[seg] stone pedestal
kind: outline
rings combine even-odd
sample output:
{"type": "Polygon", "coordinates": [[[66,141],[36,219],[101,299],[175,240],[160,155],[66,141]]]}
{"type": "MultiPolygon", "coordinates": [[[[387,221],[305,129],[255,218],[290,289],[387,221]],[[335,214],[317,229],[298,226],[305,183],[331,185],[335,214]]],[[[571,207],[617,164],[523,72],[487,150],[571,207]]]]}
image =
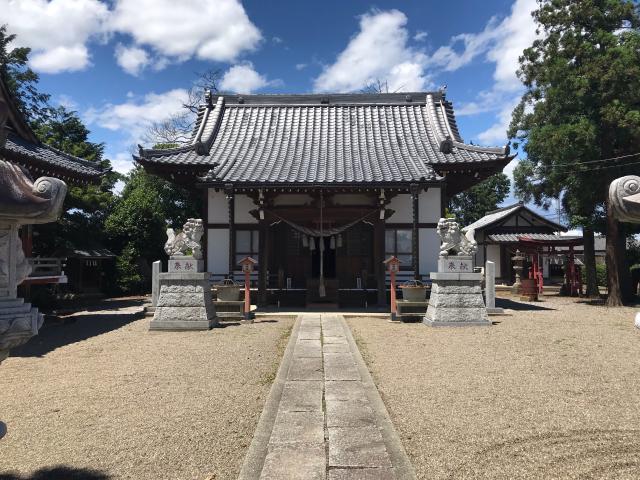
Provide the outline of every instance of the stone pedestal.
{"type": "Polygon", "coordinates": [[[422,323],[431,326],[486,326],[491,325],[482,295],[482,273],[464,273],[460,271],[468,268],[471,258],[466,256],[450,256],[439,258],[439,269],[445,268],[450,271],[431,273],[432,287],[428,308],[422,323]]]}
{"type": "Polygon", "coordinates": [[[216,325],[217,321],[215,310],[211,297],[209,281],[209,274],[205,272],[196,272],[192,273],[159,273],[159,297],[154,316],[150,324],[149,330],[206,330],[216,325]]]}

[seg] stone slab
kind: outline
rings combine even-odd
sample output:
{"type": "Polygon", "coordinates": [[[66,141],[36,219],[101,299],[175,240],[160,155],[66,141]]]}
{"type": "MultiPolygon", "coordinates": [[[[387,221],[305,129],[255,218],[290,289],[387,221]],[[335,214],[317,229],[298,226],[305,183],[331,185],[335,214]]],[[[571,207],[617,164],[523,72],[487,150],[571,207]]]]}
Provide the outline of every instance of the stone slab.
{"type": "Polygon", "coordinates": [[[298,337],[300,339],[315,340],[319,340],[321,336],[321,329],[318,327],[301,327],[298,337]]]}
{"type": "Polygon", "coordinates": [[[323,381],[289,381],[285,383],[280,402],[279,410],[284,412],[299,411],[322,411],[323,381]]]}
{"type": "Polygon", "coordinates": [[[368,402],[367,396],[364,388],[361,382],[357,381],[325,381],[325,401],[328,402],[347,401],[352,402],[357,401],[365,403],[368,402]]]}
{"type": "Polygon", "coordinates": [[[437,272],[433,272],[429,274],[431,280],[457,280],[482,281],[482,273],[457,273],[437,272]]]}
{"type": "Polygon", "coordinates": [[[476,308],[481,309],[486,308],[481,294],[477,293],[449,293],[447,294],[432,294],[432,295],[429,301],[429,306],[449,308],[457,308],[461,307],[468,308],[476,308]]]}
{"type": "Polygon", "coordinates": [[[329,471],[328,480],[396,480],[396,477],[392,468],[348,468],[346,469],[332,469],[329,471]]]}
{"type": "Polygon", "coordinates": [[[287,380],[323,380],[323,375],[322,358],[294,358],[287,374],[287,380]]]}
{"type": "Polygon", "coordinates": [[[348,343],[345,337],[343,336],[323,336],[323,344],[342,344],[347,345],[348,343]]]}
{"type": "Polygon", "coordinates": [[[376,426],[375,414],[367,402],[357,401],[326,401],[326,423],[327,427],[353,427],[376,426]]]}
{"type": "Polygon", "coordinates": [[[425,317],[423,321],[424,324],[433,327],[459,327],[482,326],[490,326],[493,324],[489,321],[455,321],[451,322],[443,321],[434,321],[429,319],[425,317]]]}
{"type": "Polygon", "coordinates": [[[274,425],[269,444],[297,443],[324,444],[324,416],[322,411],[283,411],[279,410],[274,425]]]}
{"type": "Polygon", "coordinates": [[[485,322],[490,324],[485,308],[465,308],[461,307],[457,308],[435,308],[430,305],[425,316],[425,320],[429,320],[433,322],[462,323],[469,322],[485,322]]]}
{"type": "Polygon", "coordinates": [[[473,261],[472,257],[468,256],[451,256],[447,257],[439,257],[438,262],[438,273],[473,273],[473,261]]]}
{"type": "Polygon", "coordinates": [[[456,294],[465,293],[482,294],[481,282],[477,281],[440,281],[432,284],[432,288],[431,295],[443,293],[444,294],[456,294]]]}
{"type": "Polygon", "coordinates": [[[347,353],[350,351],[349,346],[347,343],[333,343],[329,344],[325,343],[321,346],[323,347],[323,352],[326,353],[347,353]]]}
{"type": "Polygon", "coordinates": [[[168,261],[168,273],[195,272],[204,272],[204,260],[197,260],[192,257],[171,257],[168,261]]]}
{"type": "Polygon", "coordinates": [[[322,358],[322,347],[320,339],[314,340],[302,339],[298,339],[295,346],[294,351],[294,358],[322,358]]]}
{"type": "Polygon", "coordinates": [[[167,320],[159,321],[151,320],[149,326],[149,330],[179,331],[187,331],[191,330],[195,331],[202,330],[209,330],[214,326],[214,322],[212,320],[200,321],[193,321],[167,320]]]}
{"type": "Polygon", "coordinates": [[[487,308],[487,311],[488,315],[503,315],[505,314],[505,310],[504,309],[499,307],[494,307],[496,308],[487,308]]]}
{"type": "Polygon", "coordinates": [[[326,380],[360,380],[361,378],[354,360],[351,353],[324,353],[324,376],[326,380]]]}
{"type": "Polygon", "coordinates": [[[328,427],[329,451],[329,467],[392,467],[383,439],[378,428],[374,426],[368,426],[364,427],[328,427]]]}
{"type": "Polygon", "coordinates": [[[188,273],[159,273],[159,279],[161,283],[168,280],[176,280],[195,281],[200,280],[209,281],[210,274],[207,272],[198,272],[188,273]]]}
{"type": "Polygon", "coordinates": [[[260,478],[260,480],[324,480],[326,473],[326,464],[325,447],[321,444],[275,444],[269,446],[260,478]]]}

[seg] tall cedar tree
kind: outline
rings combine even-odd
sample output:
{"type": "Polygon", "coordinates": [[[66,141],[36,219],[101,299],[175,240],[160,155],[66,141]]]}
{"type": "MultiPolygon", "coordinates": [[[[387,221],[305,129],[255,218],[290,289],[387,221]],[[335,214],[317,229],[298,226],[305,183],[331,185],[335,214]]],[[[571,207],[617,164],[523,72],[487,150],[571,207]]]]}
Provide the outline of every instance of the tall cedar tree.
{"type": "MultiPolygon", "coordinates": [[[[113,207],[115,199],[112,190],[120,175],[110,171],[101,178],[100,184],[83,186],[69,185],[69,190],[65,199],[63,214],[58,222],[38,226],[38,235],[34,239],[34,253],[41,255],[49,255],[59,250],[66,250],[76,248],[97,248],[106,246],[107,238],[104,234],[104,222],[113,207]]],[[[89,141],[89,131],[76,114],[61,106],[57,108],[48,108],[48,118],[32,122],[34,131],[40,140],[53,147],[70,154],[97,163],[105,170],[109,170],[112,164],[103,157],[104,144],[89,141]]]]}
{"type": "Polygon", "coordinates": [[[31,49],[23,47],[11,47],[10,44],[15,40],[16,36],[8,33],[7,25],[0,25],[0,77],[14,99],[22,113],[29,121],[43,120],[47,117],[49,96],[39,91],[37,87],[39,75],[28,67],[28,59],[31,49]]]}
{"type": "Polygon", "coordinates": [[[640,20],[637,4],[627,0],[538,0],[538,9],[532,14],[538,25],[539,39],[520,56],[518,75],[527,89],[514,113],[508,135],[521,142],[528,158],[520,163],[514,173],[516,195],[525,200],[534,200],[537,204],[548,206],[553,198],[562,198],[563,207],[572,226],[583,226],[588,294],[596,294],[593,237],[606,214],[607,262],[609,291],[608,306],[622,305],[622,279],[625,235],[606,207],[608,185],[614,178],[637,171],[638,156],[617,160],[611,158],[638,153],[640,149],[640,20]]]}
{"type": "Polygon", "coordinates": [[[449,207],[449,212],[455,215],[457,219],[463,226],[467,226],[485,216],[488,211],[495,210],[508,196],[510,189],[510,182],[508,177],[504,173],[499,173],[492,176],[475,186],[467,190],[452,197],[449,207]]]}

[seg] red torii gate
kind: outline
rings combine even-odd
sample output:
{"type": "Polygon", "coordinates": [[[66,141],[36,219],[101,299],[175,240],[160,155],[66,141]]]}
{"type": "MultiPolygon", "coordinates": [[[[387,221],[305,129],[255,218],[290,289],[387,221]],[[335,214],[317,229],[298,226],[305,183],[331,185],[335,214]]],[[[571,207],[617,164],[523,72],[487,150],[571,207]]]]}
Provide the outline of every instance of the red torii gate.
{"type": "Polygon", "coordinates": [[[583,238],[568,237],[566,238],[559,236],[556,238],[539,239],[526,235],[520,235],[518,238],[518,248],[526,255],[530,257],[532,266],[529,272],[529,278],[535,279],[539,294],[542,294],[544,285],[543,274],[539,259],[541,254],[547,253],[550,254],[559,253],[567,255],[567,268],[565,278],[565,287],[567,292],[572,296],[582,294],[582,284],[580,274],[575,264],[575,256],[574,247],[583,244],[583,238]],[[568,251],[557,252],[555,247],[568,247],[568,251]]]}

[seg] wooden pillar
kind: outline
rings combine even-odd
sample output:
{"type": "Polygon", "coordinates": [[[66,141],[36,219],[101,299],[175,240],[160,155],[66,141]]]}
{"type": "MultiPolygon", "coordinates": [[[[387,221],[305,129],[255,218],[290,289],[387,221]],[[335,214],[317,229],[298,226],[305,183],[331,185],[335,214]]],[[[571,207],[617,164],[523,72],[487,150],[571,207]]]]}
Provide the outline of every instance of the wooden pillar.
{"type": "Polygon", "coordinates": [[[233,278],[233,274],[235,263],[235,205],[233,188],[233,184],[226,184],[225,189],[226,196],[228,203],[228,215],[229,237],[228,266],[228,278],[233,278]]]}
{"type": "Polygon", "coordinates": [[[383,262],[385,259],[385,236],[384,199],[381,198],[379,208],[380,206],[380,214],[374,226],[374,272],[376,277],[377,289],[377,300],[378,306],[384,306],[387,304],[386,299],[386,287],[385,283],[386,275],[386,270],[383,262]]]}
{"type": "Polygon", "coordinates": [[[208,188],[203,189],[203,196],[202,200],[204,203],[202,210],[203,214],[204,233],[202,241],[202,253],[204,261],[204,270],[208,272],[208,230],[207,226],[209,222],[208,213],[208,188]]]}
{"type": "Polygon", "coordinates": [[[258,306],[267,306],[267,295],[268,279],[267,275],[268,265],[268,253],[267,255],[268,247],[268,222],[265,220],[259,220],[259,242],[258,251],[259,249],[258,258],[259,262],[258,267],[258,306]]]}
{"type": "Polygon", "coordinates": [[[414,280],[420,280],[419,263],[419,232],[418,228],[419,218],[419,196],[420,186],[417,184],[410,184],[410,191],[412,198],[412,266],[414,273],[414,280]]]}

